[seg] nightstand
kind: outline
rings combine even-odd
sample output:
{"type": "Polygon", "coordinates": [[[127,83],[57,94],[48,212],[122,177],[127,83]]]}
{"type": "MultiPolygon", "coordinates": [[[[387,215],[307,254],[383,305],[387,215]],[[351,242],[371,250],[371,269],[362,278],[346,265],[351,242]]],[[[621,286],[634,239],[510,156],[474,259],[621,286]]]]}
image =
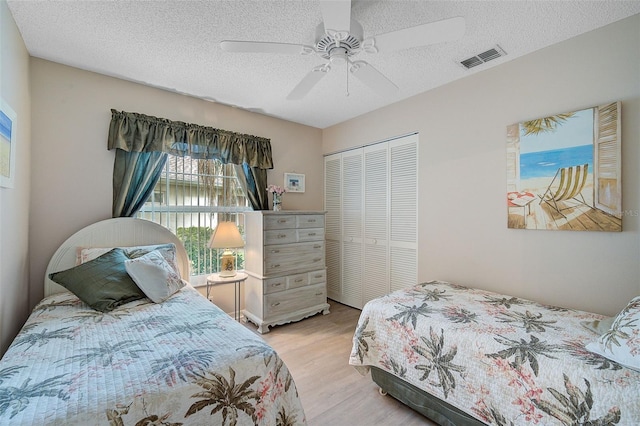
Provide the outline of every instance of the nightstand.
{"type": "Polygon", "coordinates": [[[241,319],[241,283],[247,279],[248,275],[243,272],[238,272],[234,277],[222,277],[217,273],[210,274],[207,278],[206,287],[206,296],[208,300],[210,296],[211,287],[217,285],[233,283],[235,284],[234,293],[234,301],[235,313],[234,311],[235,319],[239,322],[241,319]]]}

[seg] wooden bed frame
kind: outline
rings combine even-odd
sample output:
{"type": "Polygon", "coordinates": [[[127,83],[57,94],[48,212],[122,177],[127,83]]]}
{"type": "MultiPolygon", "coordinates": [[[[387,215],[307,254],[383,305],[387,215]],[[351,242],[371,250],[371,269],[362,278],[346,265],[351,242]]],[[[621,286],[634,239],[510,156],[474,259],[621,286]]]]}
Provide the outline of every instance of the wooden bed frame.
{"type": "Polygon", "coordinates": [[[68,269],[76,265],[77,252],[78,248],[91,247],[124,247],[159,244],[174,243],[176,247],[177,260],[182,278],[188,281],[189,277],[190,265],[187,253],[182,243],[173,233],[163,226],[147,220],[132,218],[112,218],[92,224],[78,231],[66,240],[54,253],[47,267],[44,280],[44,296],[69,291],[49,279],[49,274],[68,269]]]}

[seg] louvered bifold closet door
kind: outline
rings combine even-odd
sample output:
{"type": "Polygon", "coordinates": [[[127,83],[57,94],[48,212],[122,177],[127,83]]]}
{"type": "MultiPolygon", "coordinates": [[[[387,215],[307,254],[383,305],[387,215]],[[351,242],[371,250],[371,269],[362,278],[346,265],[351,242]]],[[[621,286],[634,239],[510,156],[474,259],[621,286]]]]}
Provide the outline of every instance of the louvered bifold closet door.
{"type": "Polygon", "coordinates": [[[621,169],[621,145],[620,140],[621,136],[620,101],[595,108],[595,118],[596,128],[594,162],[594,174],[596,186],[595,191],[595,207],[619,218],[622,218],[621,169]]]}
{"type": "Polygon", "coordinates": [[[341,205],[342,193],[341,154],[336,154],[325,157],[325,212],[326,210],[325,223],[326,263],[327,271],[327,295],[330,299],[341,301],[342,293],[342,267],[341,263],[342,255],[342,239],[341,234],[342,222],[341,205]]]}
{"type": "Polygon", "coordinates": [[[385,143],[364,147],[364,246],[363,299],[363,305],[375,298],[389,293],[389,251],[388,238],[389,206],[388,145],[385,143]]]}
{"type": "Polygon", "coordinates": [[[342,250],[342,296],[340,302],[353,307],[362,308],[363,264],[362,231],[363,209],[363,189],[362,180],[363,176],[362,163],[362,150],[354,150],[342,154],[342,237],[343,241],[342,250]]]}
{"type": "Polygon", "coordinates": [[[390,290],[393,291],[417,284],[417,258],[418,212],[417,208],[418,198],[417,174],[418,170],[418,134],[408,136],[392,141],[389,146],[390,156],[390,258],[390,290]]]}

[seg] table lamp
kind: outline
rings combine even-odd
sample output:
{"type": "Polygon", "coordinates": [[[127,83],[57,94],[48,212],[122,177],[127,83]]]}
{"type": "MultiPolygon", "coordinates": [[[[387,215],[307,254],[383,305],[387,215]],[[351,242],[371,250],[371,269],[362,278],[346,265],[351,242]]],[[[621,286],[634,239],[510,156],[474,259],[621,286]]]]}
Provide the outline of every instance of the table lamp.
{"type": "Polygon", "coordinates": [[[244,247],[245,244],[235,223],[233,222],[219,222],[209,241],[208,246],[209,248],[218,249],[224,249],[220,262],[220,268],[219,277],[231,277],[236,276],[234,252],[230,249],[244,247]]]}

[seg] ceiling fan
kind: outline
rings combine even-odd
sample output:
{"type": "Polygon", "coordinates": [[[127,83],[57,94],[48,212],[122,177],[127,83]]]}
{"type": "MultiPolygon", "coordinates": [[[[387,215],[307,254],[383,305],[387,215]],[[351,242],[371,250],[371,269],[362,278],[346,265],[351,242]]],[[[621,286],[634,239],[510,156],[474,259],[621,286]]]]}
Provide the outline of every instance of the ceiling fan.
{"type": "Polygon", "coordinates": [[[355,56],[362,52],[371,53],[381,53],[454,40],[461,38],[465,30],[465,18],[457,17],[411,27],[363,39],[363,30],[361,25],[351,17],[351,0],[320,0],[323,21],[316,29],[316,43],[312,46],[297,44],[254,41],[222,40],[220,44],[223,50],[229,52],[250,52],[280,54],[317,55],[325,59],[326,63],[315,67],[303,78],[287,96],[287,100],[299,100],[306,96],[317,83],[335,66],[346,64],[350,73],[370,88],[381,95],[386,96],[394,93],[399,89],[396,85],[371,65],[363,60],[354,60],[355,56]]]}

